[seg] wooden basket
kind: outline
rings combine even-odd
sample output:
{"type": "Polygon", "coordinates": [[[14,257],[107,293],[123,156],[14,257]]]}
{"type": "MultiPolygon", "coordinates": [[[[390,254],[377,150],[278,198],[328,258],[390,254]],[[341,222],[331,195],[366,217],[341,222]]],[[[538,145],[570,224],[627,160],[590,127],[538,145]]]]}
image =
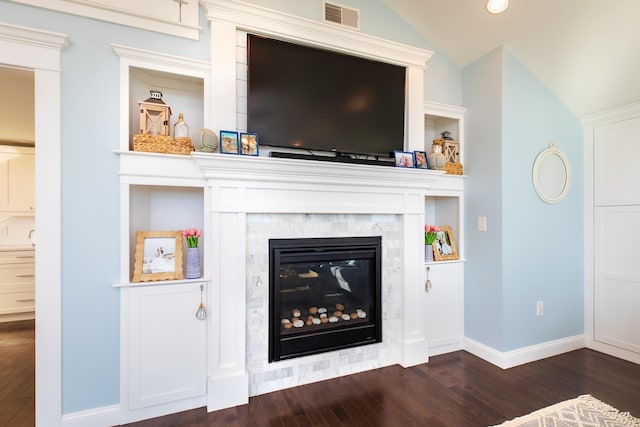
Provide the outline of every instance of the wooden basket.
{"type": "Polygon", "coordinates": [[[450,174],[458,175],[462,175],[463,173],[463,167],[461,163],[457,163],[449,162],[447,161],[445,165],[445,173],[450,174]]]}
{"type": "Polygon", "coordinates": [[[169,154],[176,154],[189,155],[194,149],[190,138],[186,137],[175,138],[175,139],[170,136],[152,136],[148,134],[139,133],[133,136],[133,147],[134,151],[151,152],[169,154]]]}

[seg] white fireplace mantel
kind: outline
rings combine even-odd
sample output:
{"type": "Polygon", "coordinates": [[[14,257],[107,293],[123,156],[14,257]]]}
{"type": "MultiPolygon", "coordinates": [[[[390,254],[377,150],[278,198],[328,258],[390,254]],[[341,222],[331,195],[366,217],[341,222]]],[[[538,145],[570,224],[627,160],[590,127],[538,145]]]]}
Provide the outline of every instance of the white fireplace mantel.
{"type": "MultiPolygon", "coordinates": [[[[425,222],[425,197],[442,196],[463,199],[464,178],[435,171],[381,166],[195,152],[188,156],[119,151],[121,182],[123,186],[203,187],[204,207],[203,229],[205,234],[203,252],[204,277],[211,278],[206,298],[209,314],[207,328],[207,406],[210,411],[247,403],[250,394],[251,380],[246,362],[251,346],[247,336],[248,290],[257,274],[263,283],[268,283],[268,271],[248,272],[251,262],[264,256],[268,243],[249,234],[251,219],[273,216],[285,221],[290,215],[309,214],[309,222],[324,217],[320,226],[326,227],[327,219],[345,215],[393,218],[395,230],[387,248],[397,254],[390,286],[398,316],[393,318],[395,335],[385,343],[385,364],[394,363],[407,367],[428,361],[425,313],[423,230],[425,222]]],[[[295,363],[308,363],[314,355],[291,360],[264,365],[271,369],[295,367],[295,363]]],[[[123,232],[123,242],[128,238],[128,225],[123,232]]],[[[123,268],[129,267],[128,259],[123,259],[123,268]]],[[[124,213],[123,222],[127,221],[128,213],[124,213]]],[[[262,258],[258,263],[267,264],[262,258]]]]}
{"type": "Polygon", "coordinates": [[[208,409],[213,410],[240,404],[248,400],[249,378],[245,364],[247,347],[246,336],[246,313],[247,261],[253,254],[247,246],[247,215],[255,213],[352,214],[396,214],[400,220],[402,261],[398,291],[402,307],[401,332],[394,354],[399,356],[394,362],[406,367],[426,362],[428,353],[424,319],[423,254],[424,200],[429,194],[461,196],[463,189],[463,177],[448,175],[435,171],[278,158],[234,156],[219,154],[194,153],[190,157],[199,167],[206,182],[205,199],[206,222],[210,235],[206,245],[208,267],[204,273],[212,278],[209,301],[212,312],[220,314],[211,319],[210,330],[209,384],[208,409]]]}

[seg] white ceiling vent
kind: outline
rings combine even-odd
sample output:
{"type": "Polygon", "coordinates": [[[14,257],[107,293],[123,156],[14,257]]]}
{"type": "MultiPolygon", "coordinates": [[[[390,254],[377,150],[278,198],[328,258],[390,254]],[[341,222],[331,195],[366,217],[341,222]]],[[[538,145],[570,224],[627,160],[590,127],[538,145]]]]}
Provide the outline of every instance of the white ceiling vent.
{"type": "Polygon", "coordinates": [[[346,7],[332,3],[324,2],[324,18],[325,22],[329,22],[349,27],[355,29],[359,29],[359,10],[346,7]]]}

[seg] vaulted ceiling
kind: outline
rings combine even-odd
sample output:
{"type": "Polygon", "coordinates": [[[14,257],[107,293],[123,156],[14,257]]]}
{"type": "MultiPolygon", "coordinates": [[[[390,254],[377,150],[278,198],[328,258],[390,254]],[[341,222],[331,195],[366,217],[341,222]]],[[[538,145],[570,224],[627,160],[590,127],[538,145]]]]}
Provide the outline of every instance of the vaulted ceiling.
{"type": "Polygon", "coordinates": [[[544,84],[571,110],[579,116],[623,105],[640,100],[640,0],[511,0],[508,10],[500,15],[490,15],[485,8],[486,0],[383,0],[406,21],[433,43],[446,55],[462,68],[503,44],[544,84]]]}

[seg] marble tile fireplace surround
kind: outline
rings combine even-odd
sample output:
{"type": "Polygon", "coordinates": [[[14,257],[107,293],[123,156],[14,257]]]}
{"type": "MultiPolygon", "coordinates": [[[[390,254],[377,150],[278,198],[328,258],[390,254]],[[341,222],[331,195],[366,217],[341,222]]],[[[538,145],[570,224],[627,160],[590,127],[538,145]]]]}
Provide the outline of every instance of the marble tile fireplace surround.
{"type": "Polygon", "coordinates": [[[193,153],[191,157],[205,180],[205,232],[207,236],[205,251],[212,256],[204,272],[211,280],[208,302],[211,314],[208,326],[209,347],[208,410],[215,410],[245,403],[250,396],[398,363],[406,367],[426,362],[428,358],[424,310],[425,305],[423,250],[424,202],[426,194],[459,189],[459,182],[439,172],[365,165],[341,164],[300,160],[193,153]],[[382,236],[382,342],[378,343],[268,363],[269,238],[344,237],[348,236],[382,236]]]}

